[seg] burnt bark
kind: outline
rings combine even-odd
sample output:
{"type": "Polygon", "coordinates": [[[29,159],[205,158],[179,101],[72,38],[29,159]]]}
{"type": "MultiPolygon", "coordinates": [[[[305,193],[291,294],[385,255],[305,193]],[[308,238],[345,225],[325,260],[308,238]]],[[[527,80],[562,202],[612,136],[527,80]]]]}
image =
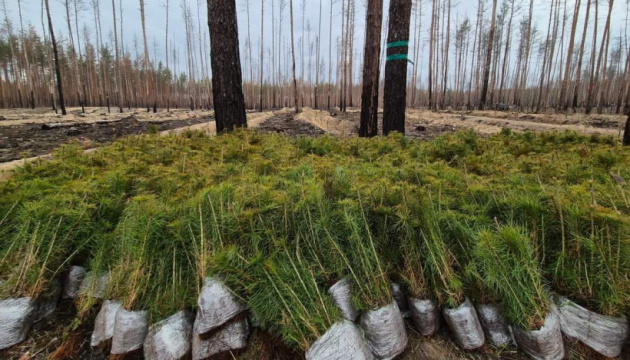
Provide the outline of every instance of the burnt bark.
{"type": "Polygon", "coordinates": [[[383,0],[368,0],[366,20],[366,32],[364,54],[363,83],[362,95],[361,116],[359,135],[361,137],[372,137],[377,135],[378,131],[378,93],[380,69],[381,32],[382,24],[383,0]]]}
{"type": "Polygon", "coordinates": [[[625,127],[622,141],[624,146],[626,146],[630,145],[630,114],[628,114],[628,116],[625,127]]]}
{"type": "Polygon", "coordinates": [[[55,64],[55,68],[57,80],[57,85],[59,100],[60,107],[63,115],[67,115],[67,111],[66,111],[63,92],[63,87],[60,66],[58,49],[56,39],[54,33],[54,29],[51,18],[49,2],[48,0],[45,0],[46,9],[49,27],[53,49],[55,64]]]}
{"type": "Polygon", "coordinates": [[[491,23],[488,37],[488,41],[486,57],[486,61],[484,65],[484,73],[481,96],[478,107],[479,110],[484,110],[486,105],[490,74],[490,67],[492,60],[492,56],[494,41],[496,20],[497,0],[493,0],[492,15],[491,23]]]}
{"type": "Polygon", "coordinates": [[[385,69],[384,104],[383,127],[383,134],[388,135],[393,130],[405,134],[405,118],[407,87],[406,88],[408,61],[407,59],[409,47],[408,43],[410,32],[410,24],[412,4],[412,0],[391,0],[389,10],[389,19],[387,59],[385,69]],[[407,44],[401,43],[407,40],[407,44]]]}
{"type": "Polygon", "coordinates": [[[238,127],[247,127],[244,97],[242,89],[242,78],[239,45],[237,20],[235,0],[208,0],[208,13],[211,47],[212,84],[217,132],[231,131],[238,127]]]}

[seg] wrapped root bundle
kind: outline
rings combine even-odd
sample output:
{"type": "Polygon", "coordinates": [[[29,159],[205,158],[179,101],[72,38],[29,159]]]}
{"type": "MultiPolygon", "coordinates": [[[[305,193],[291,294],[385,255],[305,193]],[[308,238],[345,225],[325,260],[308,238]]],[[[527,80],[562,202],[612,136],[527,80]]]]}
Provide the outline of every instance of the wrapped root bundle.
{"type": "Polygon", "coordinates": [[[151,326],[144,342],[143,352],[146,360],[181,360],[186,358],[191,352],[191,341],[193,322],[194,317],[190,312],[184,311],[180,311],[170,317],[151,326]]]}
{"type": "Polygon", "coordinates": [[[360,329],[353,323],[347,320],[341,320],[333,325],[322,337],[315,341],[306,353],[306,360],[370,360],[374,358],[362,336],[360,329]]]}
{"type": "Polygon", "coordinates": [[[36,310],[34,321],[38,322],[44,319],[52,314],[57,309],[57,305],[61,294],[61,285],[59,280],[55,280],[51,282],[49,289],[44,292],[40,294],[36,301],[37,305],[37,312],[36,310]]]}
{"type": "Polygon", "coordinates": [[[391,289],[393,297],[397,304],[400,310],[403,317],[409,317],[409,305],[406,297],[400,284],[396,283],[391,283],[391,289]]]}
{"type": "Polygon", "coordinates": [[[443,312],[444,317],[459,346],[466,350],[472,350],[481,347],[485,342],[485,338],[483,330],[474,306],[467,297],[464,302],[459,307],[451,309],[445,308],[443,312]]]}
{"type": "Polygon", "coordinates": [[[350,279],[344,278],[333,285],[329,288],[328,292],[332,297],[335,304],[340,310],[343,317],[348,320],[354,322],[360,314],[356,309],[352,303],[352,285],[350,279]]]}
{"type": "Polygon", "coordinates": [[[540,329],[531,331],[525,330],[518,326],[514,328],[514,336],[519,348],[536,360],[559,360],[563,359],[565,354],[561,331],[560,323],[556,309],[553,309],[545,319],[544,324],[540,329]]]}
{"type": "Polygon", "coordinates": [[[114,301],[106,300],[102,305],[100,310],[95,320],[94,330],[91,339],[91,346],[96,347],[100,347],[104,346],[112,339],[114,332],[114,327],[117,313],[121,309],[122,305],[120,302],[114,301]]]}
{"type": "Polygon", "coordinates": [[[32,325],[37,308],[36,302],[29,298],[20,298],[16,299],[0,300],[0,350],[8,348],[25,340],[32,325]]]}
{"type": "Polygon", "coordinates": [[[245,310],[243,306],[227,287],[219,280],[209,277],[206,278],[204,286],[198,299],[198,303],[199,309],[195,323],[195,328],[197,333],[202,335],[211,331],[223,325],[245,310]]]}
{"type": "Polygon", "coordinates": [[[410,310],[410,314],[416,327],[422,336],[430,336],[439,330],[441,323],[441,316],[439,307],[436,301],[432,300],[421,300],[409,297],[408,300],[410,310]]]}
{"type": "Polygon", "coordinates": [[[558,309],[562,332],[572,338],[577,339],[602,355],[609,357],[616,357],[620,355],[625,342],[628,336],[628,321],[624,318],[617,318],[601,315],[584,308],[565,298],[560,298],[558,302],[558,309]]]}
{"type": "Polygon", "coordinates": [[[408,340],[402,315],[395,301],[384,307],[378,309],[365,312],[361,317],[360,321],[361,327],[365,330],[371,351],[380,359],[391,359],[402,353],[406,348],[408,340]]]}
{"type": "Polygon", "coordinates": [[[117,355],[128,354],[140,350],[143,345],[148,332],[148,315],[149,315],[147,311],[128,311],[124,309],[120,309],[116,314],[111,353],[117,355]]]}
{"type": "Polygon", "coordinates": [[[62,298],[67,299],[74,299],[78,295],[83,281],[86,275],[86,271],[85,268],[78,266],[72,266],[69,271],[64,281],[62,294],[62,298]]]}
{"type": "Polygon", "coordinates": [[[476,270],[481,284],[481,291],[485,293],[487,298],[502,304],[503,313],[507,320],[514,325],[514,337],[519,347],[533,358],[546,360],[561,359],[564,355],[564,351],[558,318],[550,305],[549,300],[544,288],[544,281],[531,239],[524,229],[511,226],[504,226],[494,230],[488,230],[478,233],[479,240],[474,252],[476,270]]]}
{"type": "Polygon", "coordinates": [[[480,322],[485,332],[487,338],[493,346],[502,347],[511,345],[513,342],[511,331],[500,310],[497,306],[488,304],[482,304],[476,306],[480,322]]]}
{"type": "Polygon", "coordinates": [[[198,328],[199,322],[195,321],[192,339],[192,356],[193,360],[200,360],[209,358],[217,354],[228,351],[243,349],[247,346],[247,341],[249,333],[249,327],[247,318],[243,317],[232,320],[222,327],[204,335],[201,336],[198,328]]]}

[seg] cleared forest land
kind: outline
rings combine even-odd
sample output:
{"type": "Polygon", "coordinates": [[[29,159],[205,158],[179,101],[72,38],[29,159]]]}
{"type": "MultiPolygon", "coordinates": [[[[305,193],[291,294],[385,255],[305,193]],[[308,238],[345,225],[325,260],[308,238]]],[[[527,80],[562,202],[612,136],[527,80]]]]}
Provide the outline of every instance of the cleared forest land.
{"type": "MultiPolygon", "coordinates": [[[[36,109],[4,110],[0,112],[0,163],[50,154],[57,146],[77,141],[85,149],[93,148],[109,143],[122,136],[182,129],[197,125],[196,130],[214,121],[214,111],[199,111],[181,110],[150,112],[141,109],[127,110],[122,114],[115,111],[108,113],[107,108],[87,108],[85,114],[78,108],[69,108],[69,115],[62,117],[51,111],[36,109]]],[[[518,132],[575,131],[579,133],[620,137],[626,118],[619,115],[579,114],[532,114],[513,112],[485,111],[431,111],[408,108],[406,129],[408,137],[428,140],[445,133],[470,129],[482,135],[498,134],[506,127],[518,132]]],[[[314,136],[326,133],[336,136],[349,136],[358,134],[360,114],[356,108],[345,113],[322,111],[306,108],[300,115],[290,114],[288,109],[262,112],[250,111],[248,117],[251,127],[259,127],[263,120],[268,122],[261,127],[261,131],[314,136]],[[305,121],[320,129],[299,128],[305,121]],[[271,121],[267,121],[272,114],[279,114],[271,121]],[[300,120],[296,123],[287,120],[300,120]]]]}

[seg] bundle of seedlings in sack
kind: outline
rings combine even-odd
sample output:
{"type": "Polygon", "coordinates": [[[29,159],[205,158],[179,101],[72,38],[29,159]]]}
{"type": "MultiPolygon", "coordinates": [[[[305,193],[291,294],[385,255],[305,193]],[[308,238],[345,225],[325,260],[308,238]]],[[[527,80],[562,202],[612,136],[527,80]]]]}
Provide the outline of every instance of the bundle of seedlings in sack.
{"type": "Polygon", "coordinates": [[[413,213],[421,214],[422,204],[424,194],[409,193],[405,188],[402,192],[402,203],[394,207],[390,226],[391,235],[398,245],[401,256],[400,263],[400,269],[397,269],[402,284],[401,288],[405,290],[408,294],[406,301],[411,319],[422,336],[430,336],[437,332],[442,322],[441,311],[438,302],[432,299],[433,294],[429,289],[425,276],[421,251],[422,243],[421,239],[422,221],[414,220],[413,213]]]}
{"type": "Polygon", "coordinates": [[[423,256],[422,262],[424,273],[430,288],[434,290],[434,295],[440,303],[445,305],[442,311],[445,321],[459,346],[466,350],[472,350],[481,347],[485,342],[485,336],[474,307],[464,294],[462,280],[455,270],[456,261],[454,256],[444,241],[434,210],[430,204],[424,207],[424,215],[425,225],[421,232],[421,252],[423,256]]]}
{"type": "Polygon", "coordinates": [[[112,354],[122,355],[141,350],[146,337],[151,319],[162,319],[194,304],[194,278],[180,276],[185,272],[190,272],[192,268],[187,255],[175,233],[171,228],[170,219],[175,210],[151,197],[135,197],[127,207],[122,218],[113,234],[113,246],[102,250],[114,255],[110,261],[105,261],[100,265],[111,269],[107,296],[122,303],[121,309],[116,313],[112,345],[112,354]]]}
{"type": "Polygon", "coordinates": [[[588,206],[577,201],[569,203],[557,201],[557,211],[564,220],[561,229],[561,245],[555,262],[550,270],[553,275],[555,289],[561,294],[567,296],[559,305],[560,316],[563,333],[582,342],[601,354],[610,357],[619,356],[628,333],[628,323],[625,316],[629,308],[630,292],[630,279],[627,275],[630,268],[630,230],[627,215],[621,214],[593,203],[588,206]]]}
{"type": "Polygon", "coordinates": [[[360,319],[361,326],[366,332],[369,347],[378,359],[394,358],[405,350],[408,340],[401,312],[392,295],[390,283],[386,275],[388,271],[377,250],[378,244],[369,227],[367,217],[359,197],[358,201],[348,199],[340,202],[336,210],[339,215],[340,222],[337,229],[339,237],[333,240],[346,262],[356,290],[354,297],[356,307],[363,312],[360,319]],[[340,244],[340,240],[345,238],[345,242],[340,244]]]}
{"type": "Polygon", "coordinates": [[[617,318],[601,315],[591,311],[565,298],[560,297],[556,299],[562,331],[564,333],[571,338],[579,340],[599,353],[608,357],[618,357],[622,352],[625,342],[628,337],[628,321],[624,318],[617,318]]]}
{"type": "Polygon", "coordinates": [[[562,359],[564,355],[564,348],[557,315],[552,309],[549,298],[544,289],[545,284],[534,248],[531,244],[531,240],[522,228],[511,226],[501,226],[497,229],[481,231],[478,236],[479,240],[474,253],[476,266],[481,278],[483,288],[491,297],[499,302],[507,320],[514,325],[514,337],[519,347],[535,359],[562,359]]]}
{"type": "MultiPolygon", "coordinates": [[[[296,243],[296,248],[290,249],[286,241],[277,239],[270,244],[274,250],[270,255],[256,255],[247,250],[231,247],[216,255],[211,266],[221,277],[225,278],[227,284],[232,288],[245,290],[246,305],[262,329],[274,334],[279,334],[289,346],[306,351],[336,323],[341,320],[340,312],[322,287],[315,268],[308,263],[302,252],[301,243],[296,243]]],[[[339,359],[353,356],[352,347],[358,346],[350,344],[347,348],[341,345],[346,341],[354,341],[358,339],[334,336],[322,346],[337,349],[339,359]]]]}

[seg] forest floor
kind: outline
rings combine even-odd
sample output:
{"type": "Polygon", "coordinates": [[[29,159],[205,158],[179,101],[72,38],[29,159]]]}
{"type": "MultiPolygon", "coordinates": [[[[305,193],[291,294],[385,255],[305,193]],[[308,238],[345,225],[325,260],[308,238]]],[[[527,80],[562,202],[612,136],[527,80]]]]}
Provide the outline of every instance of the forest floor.
{"type": "MultiPolygon", "coordinates": [[[[0,110],[0,170],[4,163],[26,158],[48,155],[56,148],[63,144],[77,142],[86,149],[94,148],[126,135],[135,135],[154,131],[167,133],[180,132],[187,129],[204,130],[210,134],[215,132],[213,111],[199,111],[179,110],[151,112],[147,113],[144,109],[134,109],[119,113],[115,110],[109,114],[106,108],[88,108],[84,115],[79,108],[70,108],[66,117],[45,109],[25,110],[0,110]]],[[[529,114],[514,112],[480,111],[467,112],[451,111],[432,112],[424,110],[408,109],[406,131],[409,138],[429,140],[444,133],[465,129],[471,129],[481,134],[489,135],[499,133],[504,127],[517,131],[575,131],[581,133],[619,137],[625,123],[625,117],[616,115],[552,114],[529,114]]],[[[352,136],[358,133],[360,118],[360,110],[352,108],[345,113],[333,111],[319,111],[307,108],[297,115],[292,115],[290,109],[248,113],[249,127],[256,127],[265,132],[285,133],[291,136],[303,135],[318,136],[328,133],[335,136],[352,136]]],[[[379,113],[379,129],[383,114],[379,113]]]]}

